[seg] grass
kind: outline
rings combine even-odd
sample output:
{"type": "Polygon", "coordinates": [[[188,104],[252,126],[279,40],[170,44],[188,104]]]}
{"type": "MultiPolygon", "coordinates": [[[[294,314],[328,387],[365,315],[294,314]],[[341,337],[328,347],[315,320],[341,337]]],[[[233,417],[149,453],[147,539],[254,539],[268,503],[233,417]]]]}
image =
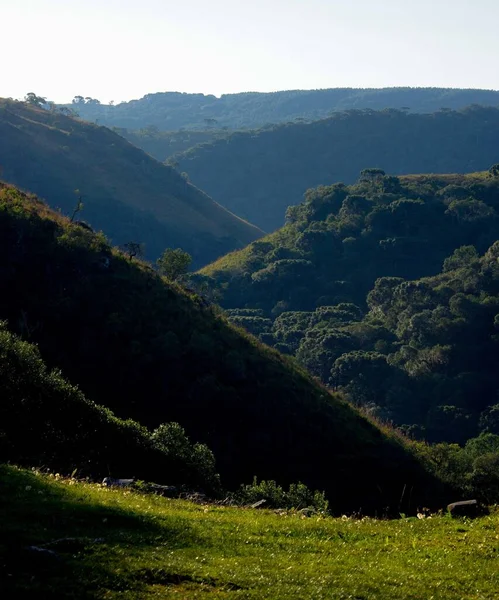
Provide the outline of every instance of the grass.
{"type": "Polygon", "coordinates": [[[374,599],[499,599],[499,516],[496,512],[476,520],[454,520],[446,516],[421,519],[411,518],[389,521],[338,519],[320,516],[306,517],[299,513],[244,509],[196,504],[102,487],[4,466],[0,468],[0,589],[6,589],[6,598],[177,598],[374,599]],[[31,545],[53,550],[56,556],[24,549],[31,545]]]}

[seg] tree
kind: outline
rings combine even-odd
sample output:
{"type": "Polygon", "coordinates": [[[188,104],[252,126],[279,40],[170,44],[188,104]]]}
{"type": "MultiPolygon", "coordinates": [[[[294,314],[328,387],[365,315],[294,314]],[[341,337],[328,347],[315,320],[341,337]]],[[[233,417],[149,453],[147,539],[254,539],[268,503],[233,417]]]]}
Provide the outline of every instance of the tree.
{"type": "Polygon", "coordinates": [[[59,112],[59,113],[72,118],[79,117],[79,113],[73,109],[68,107],[63,106],[58,108],[59,112]]]}
{"type": "Polygon", "coordinates": [[[165,250],[157,261],[158,268],[161,274],[173,281],[177,280],[182,275],[186,273],[192,261],[191,255],[179,248],[174,249],[170,248],[165,249],[165,250]]]}
{"type": "Polygon", "coordinates": [[[130,261],[135,257],[142,257],[144,253],[144,247],[142,243],[134,242],[130,241],[122,245],[121,249],[128,257],[130,261]]]}
{"type": "Polygon", "coordinates": [[[498,164],[494,164],[489,170],[489,173],[491,177],[499,177],[499,163],[496,163],[498,164]]]}
{"type": "Polygon", "coordinates": [[[82,196],[81,195],[79,189],[75,190],[75,194],[78,196],[76,205],[71,216],[70,221],[73,222],[76,216],[83,208],[82,196]]]}
{"type": "Polygon", "coordinates": [[[46,104],[46,98],[44,97],[38,96],[34,93],[32,92],[28,92],[30,93],[27,93],[24,99],[25,102],[31,105],[41,107],[45,104],[46,104]]]}

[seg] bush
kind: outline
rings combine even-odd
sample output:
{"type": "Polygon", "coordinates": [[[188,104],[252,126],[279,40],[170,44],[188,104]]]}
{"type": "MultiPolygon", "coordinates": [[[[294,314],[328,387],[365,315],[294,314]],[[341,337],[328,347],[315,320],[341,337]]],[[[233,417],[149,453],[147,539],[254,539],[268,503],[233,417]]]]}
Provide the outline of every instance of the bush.
{"type": "Polygon", "coordinates": [[[291,484],[287,492],[273,480],[263,480],[259,482],[255,476],[252,484],[246,485],[241,485],[240,489],[233,494],[234,501],[239,504],[253,504],[261,500],[265,500],[265,507],[272,508],[280,508],[295,509],[312,508],[318,511],[325,512],[328,510],[328,503],[323,492],[315,491],[311,491],[304,483],[291,484]]]}

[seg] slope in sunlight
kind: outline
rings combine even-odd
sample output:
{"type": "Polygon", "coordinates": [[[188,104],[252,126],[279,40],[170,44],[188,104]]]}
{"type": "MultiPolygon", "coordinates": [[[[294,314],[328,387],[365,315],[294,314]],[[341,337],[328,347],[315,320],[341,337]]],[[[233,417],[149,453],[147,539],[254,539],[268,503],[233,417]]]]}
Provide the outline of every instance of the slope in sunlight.
{"type": "Polygon", "coordinates": [[[154,259],[167,247],[182,247],[193,255],[195,265],[200,265],[235,248],[243,246],[261,235],[260,230],[230,213],[198,189],[191,185],[173,169],[158,162],[109,129],[18,102],[2,100],[0,104],[0,162],[3,179],[43,197],[53,208],[61,208],[65,214],[71,214],[81,194],[84,207],[81,217],[97,230],[103,230],[116,245],[131,241],[144,243],[147,256],[154,259]]]}

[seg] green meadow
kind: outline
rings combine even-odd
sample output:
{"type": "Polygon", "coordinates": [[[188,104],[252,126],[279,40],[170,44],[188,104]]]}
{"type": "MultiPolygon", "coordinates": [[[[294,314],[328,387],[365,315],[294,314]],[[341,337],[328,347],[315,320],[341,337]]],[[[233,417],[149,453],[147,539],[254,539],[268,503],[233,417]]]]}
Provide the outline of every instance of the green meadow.
{"type": "Polygon", "coordinates": [[[0,587],[6,591],[2,598],[174,598],[369,599],[499,599],[499,512],[473,520],[452,518],[446,515],[382,521],[369,518],[330,517],[318,514],[307,516],[299,511],[274,511],[199,504],[124,490],[110,489],[94,484],[5,466],[0,468],[0,587]]]}

